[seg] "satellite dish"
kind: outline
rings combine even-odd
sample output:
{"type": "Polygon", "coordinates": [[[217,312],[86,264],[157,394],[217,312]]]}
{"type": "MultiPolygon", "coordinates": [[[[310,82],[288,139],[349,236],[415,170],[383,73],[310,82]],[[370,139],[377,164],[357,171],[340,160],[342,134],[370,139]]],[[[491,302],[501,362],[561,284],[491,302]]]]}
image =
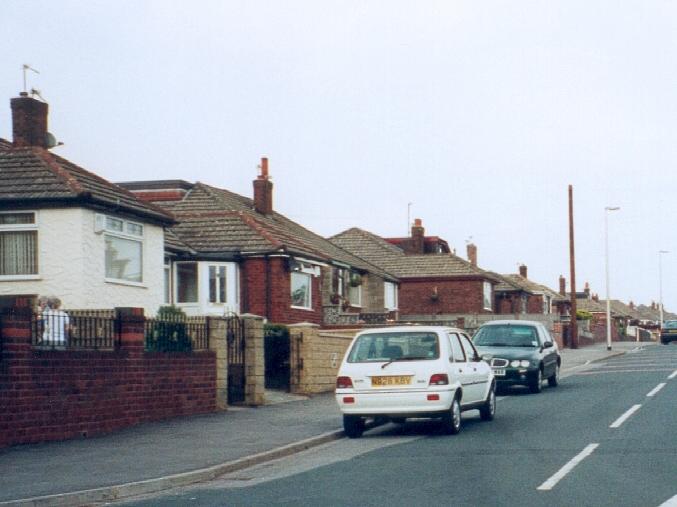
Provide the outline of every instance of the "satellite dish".
{"type": "Polygon", "coordinates": [[[53,134],[49,132],[47,132],[45,136],[46,148],[50,149],[54,147],[59,146],[63,144],[62,142],[58,142],[53,134]]]}

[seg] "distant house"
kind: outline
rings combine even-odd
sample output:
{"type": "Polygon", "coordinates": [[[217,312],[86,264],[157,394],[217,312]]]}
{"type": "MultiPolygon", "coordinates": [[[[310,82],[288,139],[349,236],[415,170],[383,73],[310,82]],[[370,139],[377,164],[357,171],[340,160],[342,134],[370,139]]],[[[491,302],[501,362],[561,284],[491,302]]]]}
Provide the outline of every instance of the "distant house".
{"type": "MultiPolygon", "coordinates": [[[[567,308],[571,305],[561,289],[559,293],[546,286],[527,279],[527,265],[520,265],[518,274],[500,274],[501,282],[495,287],[496,307],[498,313],[529,314],[568,314],[567,308]]],[[[562,277],[559,284],[562,284],[562,277]]]]}
{"type": "Polygon", "coordinates": [[[406,319],[421,316],[433,316],[492,313],[494,309],[493,285],[500,281],[496,276],[451,253],[445,241],[425,236],[421,220],[417,218],[412,228],[412,237],[387,239],[358,228],[351,228],[330,238],[334,244],[379,267],[396,276],[400,280],[399,303],[400,319],[406,319]]]}
{"type": "Polygon", "coordinates": [[[0,306],[11,306],[17,303],[31,304],[38,295],[58,296],[66,308],[110,308],[114,306],[138,306],[154,313],[163,302],[164,227],[175,223],[170,213],[153,205],[141,201],[128,191],[49,151],[53,139],[47,131],[48,104],[22,93],[20,97],[11,100],[13,141],[0,140],[0,306]]]}
{"type": "Polygon", "coordinates": [[[268,172],[268,159],[262,158],[260,173],[253,183],[253,199],[202,183],[191,183],[181,180],[128,182],[119,184],[135,193],[139,198],[162,207],[174,216],[178,223],[167,230],[165,269],[168,290],[165,301],[177,305],[190,314],[221,315],[228,312],[257,314],[277,323],[309,322],[322,325],[358,322],[362,318],[372,318],[376,314],[382,321],[396,316],[398,278],[354,255],[273,210],[273,185],[268,172]]]}

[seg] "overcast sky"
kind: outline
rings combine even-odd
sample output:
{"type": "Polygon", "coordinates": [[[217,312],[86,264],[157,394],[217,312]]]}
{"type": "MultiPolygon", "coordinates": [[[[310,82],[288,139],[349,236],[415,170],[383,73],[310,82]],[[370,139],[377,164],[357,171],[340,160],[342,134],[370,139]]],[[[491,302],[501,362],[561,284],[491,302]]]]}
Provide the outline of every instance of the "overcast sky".
{"type": "Polygon", "coordinates": [[[356,226],[386,237],[406,235],[409,202],[412,219],[421,218],[427,234],[441,236],[464,257],[469,237],[478,247],[479,266],[502,273],[517,272],[519,262],[528,265],[529,278],[557,289],[560,273],[569,279],[567,186],[574,185],[577,288],[587,282],[604,299],[604,206],[622,207],[609,215],[611,297],[646,304],[659,299],[659,249],[672,251],[663,256],[663,300],[667,310],[677,311],[677,3],[670,0],[612,1],[315,1],[54,1],[4,0],[0,17],[0,137],[11,139],[10,99],[23,89],[21,66],[27,62],[41,73],[28,75],[28,88],[37,88],[50,106],[49,128],[64,145],[53,151],[112,181],[171,179],[203,181],[250,197],[260,156],[270,157],[275,209],[325,237],[356,226]]]}

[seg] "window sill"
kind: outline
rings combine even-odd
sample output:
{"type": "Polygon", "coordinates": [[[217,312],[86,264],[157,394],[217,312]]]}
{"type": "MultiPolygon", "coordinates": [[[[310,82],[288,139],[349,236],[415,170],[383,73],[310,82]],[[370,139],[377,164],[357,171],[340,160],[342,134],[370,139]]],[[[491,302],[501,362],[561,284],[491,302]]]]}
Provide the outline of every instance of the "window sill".
{"type": "Polygon", "coordinates": [[[0,281],[20,281],[27,280],[33,281],[42,279],[40,275],[0,275],[0,281]]]}
{"type": "Polygon", "coordinates": [[[111,284],[128,286],[142,288],[147,288],[147,287],[144,283],[140,282],[135,282],[116,279],[105,278],[104,281],[111,284]]]}
{"type": "Polygon", "coordinates": [[[313,311],[315,310],[311,307],[303,307],[291,305],[292,310],[293,309],[309,311],[313,311]]]}

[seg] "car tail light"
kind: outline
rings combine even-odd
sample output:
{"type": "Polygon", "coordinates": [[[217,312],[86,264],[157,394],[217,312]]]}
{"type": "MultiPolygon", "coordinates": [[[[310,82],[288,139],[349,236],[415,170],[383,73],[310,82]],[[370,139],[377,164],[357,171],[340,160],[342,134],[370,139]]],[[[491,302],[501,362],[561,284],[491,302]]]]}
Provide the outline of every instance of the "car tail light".
{"type": "Polygon", "coordinates": [[[445,385],[449,384],[448,374],[433,374],[430,378],[429,385],[445,385]]]}
{"type": "Polygon", "coordinates": [[[346,376],[338,376],[336,382],[336,388],[339,389],[353,388],[353,384],[351,378],[346,376]]]}
{"type": "Polygon", "coordinates": [[[343,402],[347,404],[355,403],[355,401],[354,397],[343,397],[343,402]]]}
{"type": "Polygon", "coordinates": [[[435,393],[433,394],[428,394],[427,396],[427,400],[430,401],[439,401],[440,397],[439,398],[439,394],[435,393]]]}

